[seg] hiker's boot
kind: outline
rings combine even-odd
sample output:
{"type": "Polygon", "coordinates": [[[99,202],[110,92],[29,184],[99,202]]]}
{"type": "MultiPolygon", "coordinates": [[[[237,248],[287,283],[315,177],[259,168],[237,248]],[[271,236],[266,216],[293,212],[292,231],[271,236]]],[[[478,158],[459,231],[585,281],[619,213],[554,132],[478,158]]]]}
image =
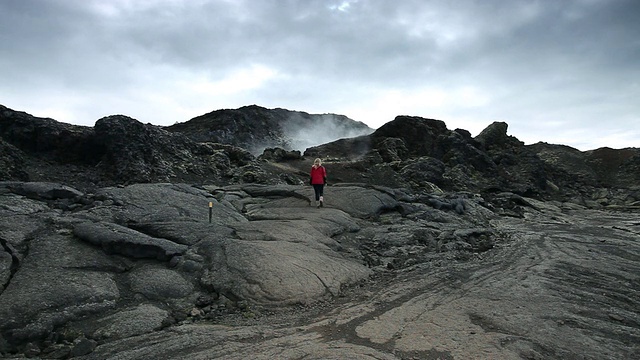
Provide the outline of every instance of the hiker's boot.
{"type": "Polygon", "coordinates": [[[320,204],[319,202],[319,207],[323,207],[323,196],[320,196],[320,201],[319,199],[320,204]]]}

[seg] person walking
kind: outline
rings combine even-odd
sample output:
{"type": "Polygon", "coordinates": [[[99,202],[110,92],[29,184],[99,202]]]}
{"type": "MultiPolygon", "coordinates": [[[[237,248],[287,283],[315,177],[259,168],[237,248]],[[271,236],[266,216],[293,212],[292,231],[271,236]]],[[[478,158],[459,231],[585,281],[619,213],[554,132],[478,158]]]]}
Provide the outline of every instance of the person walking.
{"type": "Polygon", "coordinates": [[[310,184],[313,186],[315,194],[315,203],[318,208],[323,206],[324,201],[323,194],[324,186],[326,185],[327,173],[325,168],[322,164],[321,159],[316,158],[312,166],[310,174],[310,184]]]}

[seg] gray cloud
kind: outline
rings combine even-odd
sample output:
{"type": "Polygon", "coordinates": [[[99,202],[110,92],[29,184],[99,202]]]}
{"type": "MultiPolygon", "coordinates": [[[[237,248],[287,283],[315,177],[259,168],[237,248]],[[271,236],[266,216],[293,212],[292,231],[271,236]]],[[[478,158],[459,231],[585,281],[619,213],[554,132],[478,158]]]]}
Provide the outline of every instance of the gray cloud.
{"type": "Polygon", "coordinates": [[[320,113],[340,113],[377,127],[401,114],[443,119],[450,128],[465,128],[476,134],[493,121],[507,121],[511,134],[526,142],[547,141],[582,148],[640,146],[639,126],[640,70],[640,26],[635,18],[640,11],[640,3],[632,0],[538,0],[488,1],[292,0],[194,0],[190,1],[168,0],[136,1],[126,0],[5,0],[0,3],[0,104],[66,122],[90,125],[105,114],[124,113],[145,122],[168,125],[220,108],[231,108],[251,104],[320,113]]]}

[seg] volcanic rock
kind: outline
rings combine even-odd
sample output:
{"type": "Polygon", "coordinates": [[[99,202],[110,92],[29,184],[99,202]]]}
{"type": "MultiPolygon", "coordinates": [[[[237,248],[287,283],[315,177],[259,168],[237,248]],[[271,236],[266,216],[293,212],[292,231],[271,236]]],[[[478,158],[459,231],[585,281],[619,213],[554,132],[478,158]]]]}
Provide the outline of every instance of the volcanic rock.
{"type": "MultiPolygon", "coordinates": [[[[640,357],[639,281],[639,227],[638,149],[600,149],[584,152],[561,145],[526,145],[507,133],[507,123],[493,123],[474,138],[464,129],[449,130],[443,121],[402,115],[369,135],[346,137],[298,152],[272,143],[288,138],[279,122],[294,112],[253,107],[211,113],[170,129],[143,123],[122,115],[104,117],[93,128],[68,125],[0,107],[0,187],[0,358],[114,359],[257,358],[465,359],[470,358],[588,359],[640,357]],[[311,206],[316,198],[308,182],[310,165],[319,156],[328,172],[323,209],[311,206]],[[258,159],[245,146],[256,146],[262,137],[270,144],[258,159]],[[220,124],[232,124],[238,133],[224,133],[220,124]]],[[[307,125],[320,119],[299,113],[307,125]]]]}
{"type": "Polygon", "coordinates": [[[301,151],[311,146],[325,143],[340,138],[347,138],[369,133],[373,130],[363,123],[357,122],[342,115],[330,114],[311,114],[283,109],[268,109],[255,105],[232,109],[217,110],[197,117],[183,123],[178,123],[166,128],[168,131],[180,133],[197,142],[213,142],[232,145],[246,149],[256,156],[262,153],[265,148],[278,147],[288,151],[293,150],[301,151]]]}

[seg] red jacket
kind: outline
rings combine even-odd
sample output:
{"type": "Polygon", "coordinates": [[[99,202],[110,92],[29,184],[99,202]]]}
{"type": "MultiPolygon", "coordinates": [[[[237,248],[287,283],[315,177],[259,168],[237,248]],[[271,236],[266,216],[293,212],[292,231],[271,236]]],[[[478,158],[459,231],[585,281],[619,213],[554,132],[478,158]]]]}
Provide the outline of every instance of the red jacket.
{"type": "Polygon", "coordinates": [[[323,166],[318,166],[317,168],[314,164],[311,169],[310,175],[311,179],[311,184],[325,184],[327,175],[326,170],[323,166]]]}

